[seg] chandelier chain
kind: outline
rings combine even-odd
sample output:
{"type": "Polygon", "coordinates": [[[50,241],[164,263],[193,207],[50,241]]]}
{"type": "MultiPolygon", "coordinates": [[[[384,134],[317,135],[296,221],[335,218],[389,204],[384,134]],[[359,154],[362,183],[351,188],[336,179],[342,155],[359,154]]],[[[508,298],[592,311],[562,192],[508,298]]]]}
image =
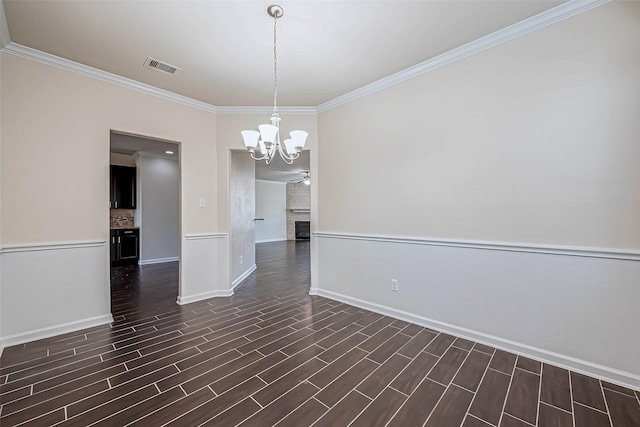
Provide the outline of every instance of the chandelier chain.
{"type": "Polygon", "coordinates": [[[274,112],[277,113],[277,101],[278,87],[277,64],[277,13],[274,16],[274,41],[273,39],[274,45],[274,112]]]}
{"type": "MultiPolygon", "coordinates": [[[[246,147],[249,151],[251,156],[254,160],[265,160],[267,165],[270,165],[277,152],[286,164],[292,164],[300,155],[305,145],[308,133],[301,130],[294,130],[288,134],[292,137],[281,142],[280,127],[280,118],[277,105],[278,85],[277,42],[277,19],[283,16],[284,10],[279,6],[274,4],[269,6],[267,10],[268,15],[274,19],[273,26],[273,55],[274,89],[273,112],[271,116],[271,124],[263,124],[259,126],[259,132],[252,130],[246,130],[241,132],[246,147]]],[[[308,185],[308,178],[304,183],[308,185]]]]}

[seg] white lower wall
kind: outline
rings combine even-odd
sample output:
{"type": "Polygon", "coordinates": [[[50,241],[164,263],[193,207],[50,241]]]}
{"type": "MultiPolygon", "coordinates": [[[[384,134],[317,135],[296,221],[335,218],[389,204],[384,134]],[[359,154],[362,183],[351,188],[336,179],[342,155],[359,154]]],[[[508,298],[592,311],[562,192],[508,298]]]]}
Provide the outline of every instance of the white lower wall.
{"type": "Polygon", "coordinates": [[[2,268],[1,272],[2,296],[0,313],[2,326],[0,341],[4,347],[111,322],[112,318],[110,311],[109,256],[106,241],[92,241],[19,245],[6,246],[2,248],[2,268]]]}
{"type": "Polygon", "coordinates": [[[228,263],[227,259],[228,247],[227,235],[222,233],[211,233],[207,234],[195,234],[184,236],[182,247],[180,273],[180,286],[177,304],[186,304],[214,297],[229,296],[233,294],[228,284],[228,263]]]}
{"type": "Polygon", "coordinates": [[[478,242],[451,242],[386,238],[382,237],[335,235],[318,233],[313,236],[318,273],[311,292],[486,343],[636,388],[640,387],[640,346],[638,302],[640,298],[640,253],[604,251],[574,248],[564,249],[508,245],[484,245],[478,242]],[[391,278],[399,280],[399,293],[390,291],[391,278]]]}

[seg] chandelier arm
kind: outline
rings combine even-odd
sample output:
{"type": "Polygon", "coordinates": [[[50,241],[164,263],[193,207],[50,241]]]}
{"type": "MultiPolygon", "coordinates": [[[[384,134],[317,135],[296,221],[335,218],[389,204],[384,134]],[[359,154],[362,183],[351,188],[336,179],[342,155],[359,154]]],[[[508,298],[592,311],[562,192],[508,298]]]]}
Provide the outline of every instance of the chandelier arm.
{"type": "Polygon", "coordinates": [[[278,148],[278,150],[281,157],[286,164],[292,164],[293,162],[297,157],[287,155],[287,153],[283,150],[281,145],[279,143],[278,148]]]}
{"type": "Polygon", "coordinates": [[[254,153],[250,153],[251,158],[257,161],[259,161],[267,159],[267,158],[269,156],[265,155],[261,157],[256,157],[254,153]]]}

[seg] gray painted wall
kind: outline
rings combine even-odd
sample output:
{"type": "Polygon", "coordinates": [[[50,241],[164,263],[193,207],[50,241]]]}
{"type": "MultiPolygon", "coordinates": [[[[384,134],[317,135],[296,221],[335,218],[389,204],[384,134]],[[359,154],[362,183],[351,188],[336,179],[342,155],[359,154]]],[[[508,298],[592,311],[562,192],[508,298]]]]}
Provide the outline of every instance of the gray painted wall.
{"type": "Polygon", "coordinates": [[[231,151],[230,189],[230,219],[231,241],[231,282],[235,281],[244,273],[255,265],[255,227],[254,223],[255,213],[255,162],[245,151],[239,152],[231,151]]]}
{"type": "Polygon", "coordinates": [[[140,217],[141,249],[140,262],[179,257],[180,251],[180,171],[178,161],[169,159],[147,156],[143,154],[138,157],[137,161],[139,189],[139,202],[137,212],[140,217]]]}

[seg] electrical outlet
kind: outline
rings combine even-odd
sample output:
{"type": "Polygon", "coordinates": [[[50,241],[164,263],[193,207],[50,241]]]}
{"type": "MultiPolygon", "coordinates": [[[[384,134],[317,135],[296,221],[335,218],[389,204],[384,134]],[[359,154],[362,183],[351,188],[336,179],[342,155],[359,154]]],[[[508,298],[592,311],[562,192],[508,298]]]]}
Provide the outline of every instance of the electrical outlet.
{"type": "Polygon", "coordinates": [[[240,264],[243,264],[243,257],[241,254],[240,259],[240,264]]]}
{"type": "Polygon", "coordinates": [[[398,279],[391,279],[391,290],[397,292],[399,291],[398,279]]]}
{"type": "Polygon", "coordinates": [[[205,208],[206,206],[206,199],[204,197],[200,197],[199,202],[199,207],[201,208],[205,208]]]}

